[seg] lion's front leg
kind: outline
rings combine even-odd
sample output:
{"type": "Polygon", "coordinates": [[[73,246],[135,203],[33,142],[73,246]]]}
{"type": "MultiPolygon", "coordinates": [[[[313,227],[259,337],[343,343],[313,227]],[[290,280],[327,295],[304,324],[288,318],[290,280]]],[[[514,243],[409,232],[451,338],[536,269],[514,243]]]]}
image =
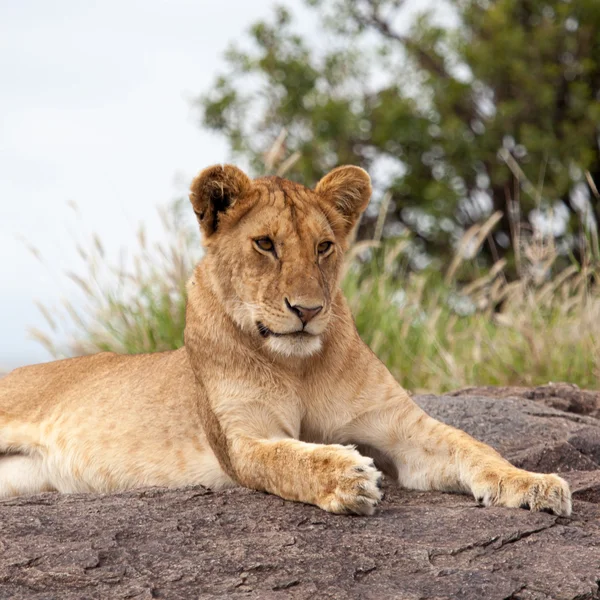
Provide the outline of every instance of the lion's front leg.
{"type": "Polygon", "coordinates": [[[370,458],[363,456],[352,447],[334,444],[318,444],[299,441],[301,407],[292,397],[283,402],[254,390],[249,386],[235,388],[223,378],[223,397],[228,389],[230,396],[237,389],[236,397],[231,401],[221,401],[219,408],[219,427],[213,427],[212,434],[220,429],[221,436],[207,436],[220,461],[225,460],[229,474],[243,486],[277,495],[285,499],[313,504],[329,512],[340,513],[372,514],[375,506],[381,498],[380,483],[381,475],[370,458]]]}
{"type": "Polygon", "coordinates": [[[400,482],[408,488],[467,491],[471,493],[477,501],[486,506],[494,505],[519,508],[528,508],[534,511],[549,510],[559,515],[569,515],[571,511],[571,497],[568,484],[557,475],[532,473],[515,467],[489,446],[474,439],[466,433],[444,424],[423,413],[415,416],[413,423],[420,421],[423,426],[419,433],[399,439],[394,453],[395,462],[398,467],[400,482]]]}
{"type": "Polygon", "coordinates": [[[402,391],[397,396],[378,407],[373,407],[356,418],[346,429],[346,439],[372,446],[392,459],[398,472],[398,482],[408,489],[451,491],[471,493],[479,502],[487,506],[493,505],[528,508],[535,511],[548,510],[560,515],[569,515],[571,511],[571,496],[568,484],[557,475],[532,473],[515,467],[489,446],[476,440],[464,432],[442,423],[429,416],[421,409],[402,391]]]}
{"type": "Polygon", "coordinates": [[[260,439],[241,437],[231,447],[231,460],[239,481],[244,486],[272,493],[286,499],[314,504],[329,512],[338,513],[372,514],[381,496],[381,474],[376,469],[371,459],[363,456],[350,446],[303,443],[294,439],[260,439]]]}

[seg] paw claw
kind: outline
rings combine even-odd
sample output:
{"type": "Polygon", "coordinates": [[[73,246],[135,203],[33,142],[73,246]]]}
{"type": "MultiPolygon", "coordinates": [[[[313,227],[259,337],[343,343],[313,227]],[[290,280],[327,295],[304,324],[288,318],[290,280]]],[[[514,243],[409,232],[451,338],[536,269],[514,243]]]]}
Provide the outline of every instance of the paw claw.
{"type": "Polygon", "coordinates": [[[355,449],[345,448],[336,454],[336,458],[340,462],[335,476],[335,488],[319,505],[327,511],[340,514],[347,514],[351,513],[363,515],[370,515],[374,513],[376,505],[382,499],[381,484],[381,473],[376,469],[372,460],[359,454],[355,449]]]}
{"type": "Polygon", "coordinates": [[[552,513],[561,516],[569,516],[571,512],[571,494],[568,484],[557,475],[532,473],[515,469],[515,471],[493,476],[487,475],[479,485],[474,486],[480,490],[474,490],[475,499],[486,506],[494,505],[527,509],[533,511],[540,511],[552,513]]]}

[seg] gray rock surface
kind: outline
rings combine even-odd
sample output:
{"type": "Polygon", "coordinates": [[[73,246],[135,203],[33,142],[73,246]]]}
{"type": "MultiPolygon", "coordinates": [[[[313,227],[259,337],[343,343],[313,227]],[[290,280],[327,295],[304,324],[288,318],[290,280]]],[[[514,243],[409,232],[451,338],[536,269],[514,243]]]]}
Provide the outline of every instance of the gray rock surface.
{"type": "Polygon", "coordinates": [[[474,389],[443,397],[423,396],[415,399],[434,416],[464,429],[500,450],[517,465],[542,471],[560,471],[571,483],[575,499],[572,519],[522,510],[478,507],[470,497],[446,494],[408,492],[386,482],[386,497],[374,517],[333,516],[311,506],[287,502],[272,496],[241,489],[216,493],[200,488],[173,491],[153,489],[109,496],[49,494],[0,502],[0,599],[114,599],[281,598],[442,599],[600,599],[600,421],[593,417],[589,396],[582,397],[588,408],[577,407],[577,401],[558,398],[570,412],[557,410],[547,389],[541,399],[533,397],[534,390],[511,390],[512,398],[500,397],[489,389],[478,394],[474,389]]]}

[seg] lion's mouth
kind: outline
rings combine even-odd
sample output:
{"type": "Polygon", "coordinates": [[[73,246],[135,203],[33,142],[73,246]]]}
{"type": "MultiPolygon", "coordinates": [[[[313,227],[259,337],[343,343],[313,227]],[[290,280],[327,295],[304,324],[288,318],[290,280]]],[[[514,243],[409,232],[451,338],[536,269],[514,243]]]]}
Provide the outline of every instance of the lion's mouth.
{"type": "Polygon", "coordinates": [[[275,332],[270,329],[261,322],[256,323],[259,333],[263,338],[267,338],[271,336],[276,337],[311,337],[313,335],[303,330],[299,330],[288,332],[278,333],[280,332],[275,332]]]}

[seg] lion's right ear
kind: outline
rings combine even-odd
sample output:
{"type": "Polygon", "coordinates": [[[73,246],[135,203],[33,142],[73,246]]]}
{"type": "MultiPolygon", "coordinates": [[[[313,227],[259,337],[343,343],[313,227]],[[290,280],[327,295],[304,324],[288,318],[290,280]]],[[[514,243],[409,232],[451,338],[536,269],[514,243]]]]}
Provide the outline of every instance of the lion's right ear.
{"type": "Polygon", "coordinates": [[[252,183],[248,176],[235,166],[229,165],[216,165],[205,169],[193,180],[190,190],[190,200],[203,233],[207,238],[217,230],[219,223],[219,217],[234,205],[236,201],[250,190],[252,183]]]}

